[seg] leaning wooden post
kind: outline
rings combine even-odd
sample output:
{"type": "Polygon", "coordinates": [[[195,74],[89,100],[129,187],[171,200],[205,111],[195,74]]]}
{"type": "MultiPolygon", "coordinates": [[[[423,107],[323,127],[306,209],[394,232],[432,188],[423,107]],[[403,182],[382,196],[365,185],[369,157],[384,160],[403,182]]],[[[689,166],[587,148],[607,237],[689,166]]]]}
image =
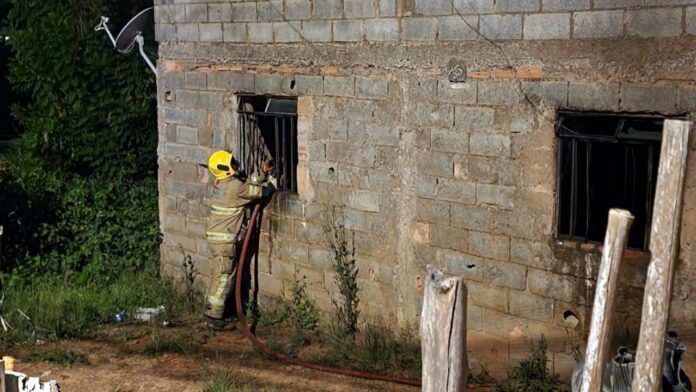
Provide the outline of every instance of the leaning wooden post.
{"type": "Polygon", "coordinates": [[[650,241],[651,260],[648,270],[642,312],[642,319],[637,351],[635,373],[632,385],[632,391],[649,392],[656,392],[660,390],[661,384],[664,348],[672,291],[672,283],[677,258],[682,199],[691,122],[666,119],[664,127],[653,214],[650,241]]]}
{"type": "Polygon", "coordinates": [[[581,392],[601,392],[604,375],[605,365],[609,356],[614,305],[623,255],[627,244],[630,228],[634,219],[633,215],[629,211],[618,209],[610,209],[609,218],[604,243],[601,263],[597,279],[594,303],[583,371],[581,392]]]}
{"type": "Polygon", "coordinates": [[[445,278],[443,274],[432,265],[427,265],[427,276],[425,280],[424,299],[421,321],[422,369],[422,392],[462,392],[466,390],[468,375],[468,359],[466,345],[467,289],[461,277],[445,278]]]}

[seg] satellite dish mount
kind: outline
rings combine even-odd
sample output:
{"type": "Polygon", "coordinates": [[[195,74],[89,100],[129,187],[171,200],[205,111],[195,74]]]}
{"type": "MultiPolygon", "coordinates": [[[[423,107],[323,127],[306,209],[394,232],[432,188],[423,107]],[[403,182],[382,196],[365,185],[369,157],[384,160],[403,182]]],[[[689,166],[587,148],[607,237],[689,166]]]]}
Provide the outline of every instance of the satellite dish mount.
{"type": "Polygon", "coordinates": [[[102,16],[99,24],[93,29],[96,31],[105,31],[119,53],[126,54],[130,52],[137,42],[140,54],[155,75],[157,75],[157,71],[155,67],[144,51],[144,40],[143,33],[150,28],[154,21],[154,7],[149,7],[139,13],[126,24],[115,39],[114,38],[108,26],[109,18],[102,16]]]}

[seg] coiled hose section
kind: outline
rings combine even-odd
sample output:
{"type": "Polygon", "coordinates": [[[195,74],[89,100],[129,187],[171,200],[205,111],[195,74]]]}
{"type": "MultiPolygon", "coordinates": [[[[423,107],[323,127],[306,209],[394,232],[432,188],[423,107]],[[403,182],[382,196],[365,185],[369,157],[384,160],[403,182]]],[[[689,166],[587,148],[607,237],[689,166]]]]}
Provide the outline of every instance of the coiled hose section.
{"type": "Polygon", "coordinates": [[[395,383],[414,386],[421,386],[420,380],[389,376],[368,372],[325,366],[290,357],[272,350],[262,342],[258,338],[251,330],[246,321],[242,301],[242,280],[246,269],[249,263],[249,249],[254,230],[255,225],[262,208],[259,202],[254,208],[250,219],[240,255],[239,264],[236,275],[235,296],[236,310],[240,325],[243,331],[254,347],[265,354],[282,362],[324,372],[365,379],[395,383]]]}

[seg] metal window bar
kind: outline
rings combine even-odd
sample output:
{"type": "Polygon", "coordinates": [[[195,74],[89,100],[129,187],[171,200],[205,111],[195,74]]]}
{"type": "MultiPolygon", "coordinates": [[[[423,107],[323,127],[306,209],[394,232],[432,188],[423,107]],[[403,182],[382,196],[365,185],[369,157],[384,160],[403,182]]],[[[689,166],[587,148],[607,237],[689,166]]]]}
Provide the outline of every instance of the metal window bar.
{"type": "Polygon", "coordinates": [[[296,170],[297,160],[297,154],[295,150],[297,146],[297,115],[289,113],[262,112],[250,109],[250,105],[245,105],[246,101],[242,100],[239,109],[238,144],[239,162],[241,170],[248,174],[260,170],[260,166],[263,160],[267,159],[263,150],[274,150],[269,155],[274,159],[275,165],[274,175],[278,180],[278,190],[296,193],[297,189],[296,170]],[[252,143],[254,130],[249,129],[248,124],[254,124],[263,136],[261,145],[252,143]]]}
{"type": "MultiPolygon", "coordinates": [[[[628,159],[628,154],[635,154],[635,147],[639,145],[647,147],[647,168],[644,174],[637,174],[635,164],[629,165],[625,162],[624,169],[628,171],[630,166],[634,175],[631,180],[633,191],[631,197],[635,203],[635,192],[645,192],[645,205],[641,207],[646,215],[643,229],[643,248],[647,249],[650,237],[650,224],[652,217],[654,178],[654,168],[655,148],[659,148],[659,144],[645,140],[617,137],[621,128],[625,125],[625,121],[620,121],[615,136],[601,136],[576,132],[560,132],[564,125],[564,118],[560,117],[557,132],[559,139],[557,161],[557,192],[558,198],[556,208],[557,221],[556,232],[557,238],[577,240],[585,242],[598,239],[591,239],[589,233],[594,213],[592,202],[591,189],[593,182],[591,171],[592,148],[594,143],[614,143],[623,145],[624,162],[628,159]],[[578,216],[580,208],[581,199],[579,193],[584,185],[584,217],[578,216]],[[561,216],[564,212],[562,206],[568,202],[569,210],[565,228],[561,216]],[[645,175],[645,189],[639,190],[636,181],[639,175],[645,175]],[[570,175],[570,182],[569,186],[564,187],[562,183],[564,175],[570,175]],[[581,161],[580,156],[584,153],[585,161],[581,168],[581,161]]],[[[628,172],[624,179],[624,192],[628,191],[628,172]]]]}

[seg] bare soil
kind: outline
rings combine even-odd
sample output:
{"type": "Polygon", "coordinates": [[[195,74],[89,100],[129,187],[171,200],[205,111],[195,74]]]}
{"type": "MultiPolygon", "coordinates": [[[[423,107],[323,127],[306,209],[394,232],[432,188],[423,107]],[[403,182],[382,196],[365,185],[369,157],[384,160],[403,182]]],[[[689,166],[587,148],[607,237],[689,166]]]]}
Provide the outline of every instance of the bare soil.
{"type": "Polygon", "coordinates": [[[269,360],[256,353],[241,332],[237,330],[218,332],[207,331],[202,323],[191,325],[164,329],[143,325],[127,325],[105,328],[95,339],[84,341],[63,341],[27,347],[15,347],[2,355],[16,356],[15,370],[34,376],[41,376],[43,380],[56,379],[60,385],[62,391],[202,391],[216,372],[225,371],[241,382],[247,383],[253,387],[275,387],[283,391],[418,391],[420,388],[357,379],[314,371],[269,360]],[[46,362],[31,363],[26,360],[31,352],[70,350],[84,354],[88,360],[87,364],[77,363],[67,367],[56,363],[46,362]],[[186,354],[166,353],[152,357],[143,355],[143,350],[153,342],[153,332],[161,335],[182,340],[188,344],[186,354]]]}
{"type": "MultiPolygon", "coordinates": [[[[121,324],[102,328],[92,340],[67,340],[30,346],[15,346],[2,353],[16,358],[14,370],[33,376],[39,376],[44,381],[57,380],[62,391],[126,392],[145,391],[203,391],[219,372],[225,372],[238,382],[253,390],[271,387],[283,392],[306,391],[353,391],[416,392],[421,388],[353,378],[316,371],[271,360],[256,351],[240,330],[210,331],[202,322],[188,321],[171,328],[162,328],[154,324],[121,324]],[[86,363],[74,363],[68,366],[50,362],[32,362],[28,360],[31,353],[50,352],[64,353],[68,350],[83,354],[87,359],[86,363]],[[173,341],[183,343],[186,353],[168,352],[150,356],[144,354],[156,335],[160,342],[173,341]]],[[[321,348],[313,345],[302,349],[304,358],[311,351],[319,352],[321,348]]],[[[470,392],[486,392],[492,389],[482,387],[469,387],[470,392]]]]}

